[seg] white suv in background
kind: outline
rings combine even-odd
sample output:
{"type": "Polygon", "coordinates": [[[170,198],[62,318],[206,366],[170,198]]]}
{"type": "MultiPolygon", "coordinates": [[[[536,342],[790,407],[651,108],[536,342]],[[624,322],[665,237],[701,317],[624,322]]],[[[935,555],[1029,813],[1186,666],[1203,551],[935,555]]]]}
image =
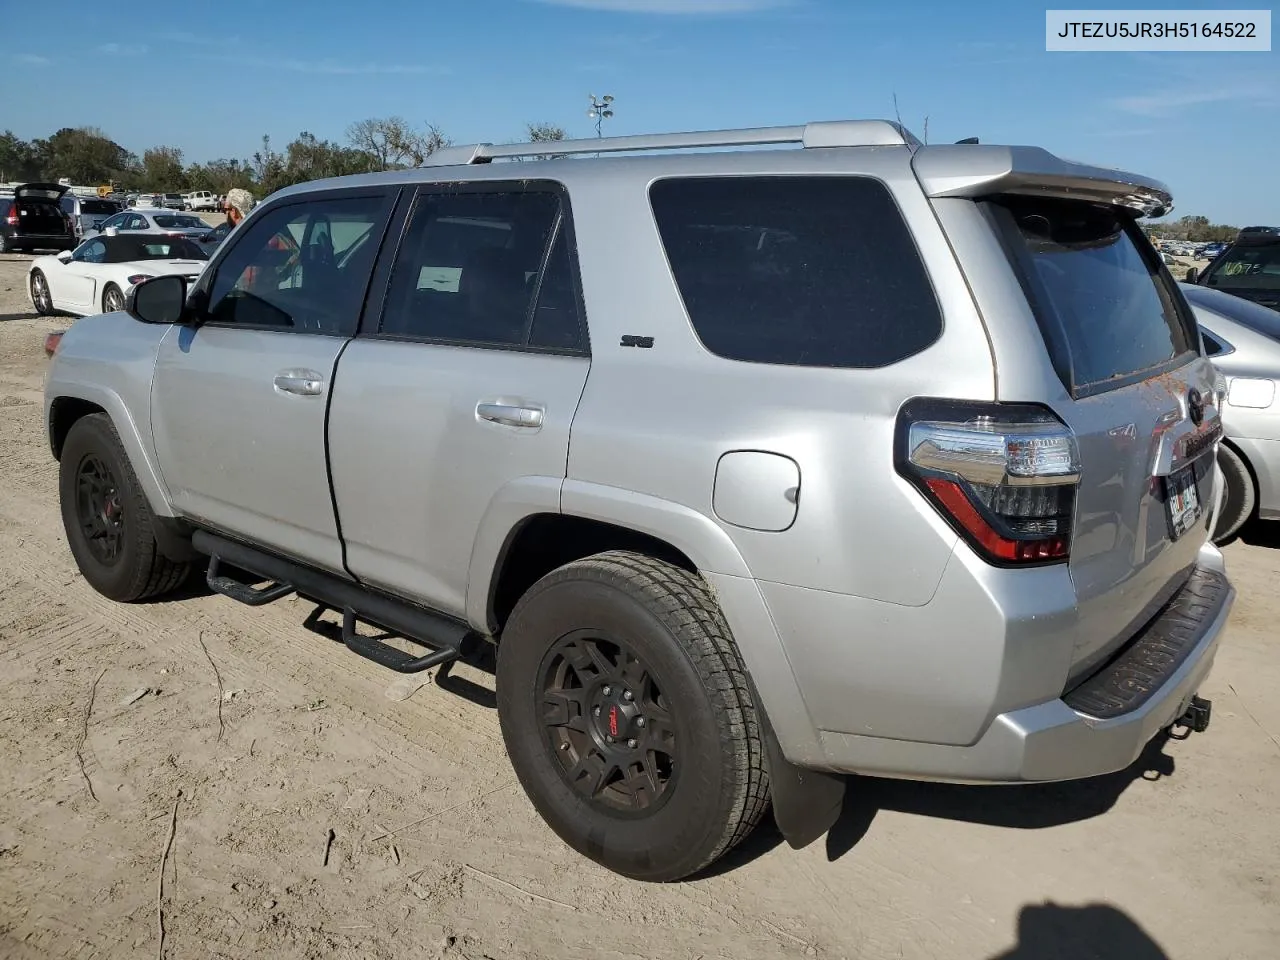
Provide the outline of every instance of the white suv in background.
{"type": "Polygon", "coordinates": [[[187,208],[192,211],[216,211],[218,207],[218,196],[210,191],[194,191],[186,195],[187,208]]]}

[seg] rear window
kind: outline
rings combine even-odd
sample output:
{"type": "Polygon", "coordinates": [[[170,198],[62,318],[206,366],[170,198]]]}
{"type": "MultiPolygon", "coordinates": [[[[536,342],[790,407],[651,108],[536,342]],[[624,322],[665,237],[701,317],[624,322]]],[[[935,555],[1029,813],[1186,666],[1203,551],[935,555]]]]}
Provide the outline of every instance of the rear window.
{"type": "Polygon", "coordinates": [[[1223,290],[1244,289],[1280,289],[1280,241],[1274,243],[1252,244],[1236,244],[1211,266],[1202,282],[1208,286],[1223,290]]]}
{"type": "Polygon", "coordinates": [[[1001,229],[1060,376],[1073,394],[1093,393],[1155,372],[1189,351],[1198,353],[1198,332],[1187,307],[1132,217],[1111,207],[1051,198],[1003,197],[989,202],[989,208],[1001,229]]]}
{"type": "Polygon", "coordinates": [[[680,177],[658,181],[649,189],[652,208],[673,274],[696,334],[709,351],[729,359],[761,363],[829,367],[873,368],[892,364],[923,350],[941,336],[942,316],[923,263],[892,196],[881,181],[856,176],[680,177]]]}
{"type": "Polygon", "coordinates": [[[111,201],[99,199],[86,199],[81,201],[81,210],[83,214],[94,215],[109,215],[118,212],[119,206],[115,203],[111,201]]]}

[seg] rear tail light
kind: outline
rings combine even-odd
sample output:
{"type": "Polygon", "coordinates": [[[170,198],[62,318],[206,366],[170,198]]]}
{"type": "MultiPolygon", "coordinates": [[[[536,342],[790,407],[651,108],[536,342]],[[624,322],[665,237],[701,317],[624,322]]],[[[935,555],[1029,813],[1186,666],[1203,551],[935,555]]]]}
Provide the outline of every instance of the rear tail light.
{"type": "Polygon", "coordinates": [[[6,223],[11,226],[17,226],[19,223],[19,215],[16,208],[12,208],[6,217],[6,223]]]}
{"type": "Polygon", "coordinates": [[[1080,470],[1078,450],[1073,432],[1045,408],[1033,405],[923,399],[910,400],[899,413],[895,458],[898,472],[920,490],[947,521],[987,562],[1007,566],[1062,562],[1068,558],[1080,470]]]}
{"type": "Polygon", "coordinates": [[[135,285],[152,278],[152,275],[142,274],[136,274],[128,277],[127,280],[130,285],[135,285]]]}

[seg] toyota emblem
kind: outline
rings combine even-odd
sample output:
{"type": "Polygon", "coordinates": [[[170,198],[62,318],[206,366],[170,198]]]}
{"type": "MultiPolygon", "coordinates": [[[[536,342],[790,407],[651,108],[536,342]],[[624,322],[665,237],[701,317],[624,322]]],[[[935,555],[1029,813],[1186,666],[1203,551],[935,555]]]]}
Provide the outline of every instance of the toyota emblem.
{"type": "Polygon", "coordinates": [[[1204,404],[1202,396],[1197,389],[1191,388],[1188,394],[1188,415],[1193,424],[1198,427],[1202,422],[1204,418],[1204,404]]]}

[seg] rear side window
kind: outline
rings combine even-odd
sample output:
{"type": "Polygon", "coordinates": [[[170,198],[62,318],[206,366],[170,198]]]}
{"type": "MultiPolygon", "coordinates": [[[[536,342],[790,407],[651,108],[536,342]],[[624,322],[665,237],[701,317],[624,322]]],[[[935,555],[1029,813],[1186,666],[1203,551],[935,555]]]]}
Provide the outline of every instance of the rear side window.
{"type": "Polygon", "coordinates": [[[1187,307],[1131,216],[1112,207],[1055,198],[1007,197],[991,200],[988,208],[998,224],[1061,378],[1074,395],[1094,393],[1153,373],[1189,351],[1198,353],[1198,331],[1187,307]]]}
{"type": "Polygon", "coordinates": [[[880,181],[857,176],[664,178],[650,186],[650,201],[666,253],[694,330],[708,351],[729,359],[760,363],[828,367],[872,368],[889,365],[922,351],[940,337],[943,323],[939,305],[909,230],[887,188],[880,181]]]}

